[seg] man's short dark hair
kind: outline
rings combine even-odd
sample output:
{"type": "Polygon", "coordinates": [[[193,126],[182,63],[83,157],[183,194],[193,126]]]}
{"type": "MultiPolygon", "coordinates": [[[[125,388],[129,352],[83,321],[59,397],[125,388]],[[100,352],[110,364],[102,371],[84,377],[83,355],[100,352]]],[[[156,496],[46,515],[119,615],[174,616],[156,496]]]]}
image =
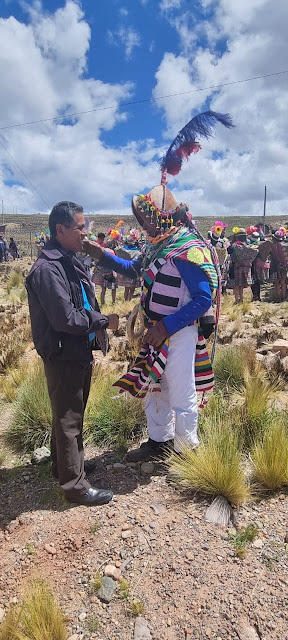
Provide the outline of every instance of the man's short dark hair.
{"type": "Polygon", "coordinates": [[[83,207],[73,202],[63,201],[58,203],[53,207],[49,216],[49,227],[51,235],[55,237],[57,234],[56,225],[61,224],[68,228],[70,227],[74,220],[74,215],[77,213],[83,213],[83,207]]]}
{"type": "Polygon", "coordinates": [[[99,238],[97,239],[101,239],[104,240],[105,238],[105,234],[103,232],[99,232],[97,237],[99,238]]]}

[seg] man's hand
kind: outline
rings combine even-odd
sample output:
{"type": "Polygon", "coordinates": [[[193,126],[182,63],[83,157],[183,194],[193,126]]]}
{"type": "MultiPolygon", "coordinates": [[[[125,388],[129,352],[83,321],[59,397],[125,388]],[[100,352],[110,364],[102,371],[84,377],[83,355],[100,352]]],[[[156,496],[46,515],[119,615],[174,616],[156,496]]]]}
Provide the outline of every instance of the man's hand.
{"type": "Polygon", "coordinates": [[[149,328],[145,337],[145,341],[152,346],[156,348],[159,348],[168,336],[168,334],[165,326],[163,322],[161,321],[154,325],[156,326],[149,328]]]}
{"type": "Polygon", "coordinates": [[[119,325],[119,316],[116,314],[110,314],[109,316],[108,314],[109,325],[108,323],[108,328],[112,330],[113,332],[117,330],[119,325]]]}
{"type": "Polygon", "coordinates": [[[83,251],[95,259],[100,260],[98,259],[102,258],[105,252],[101,246],[97,243],[87,239],[86,238],[83,242],[83,251]]]}

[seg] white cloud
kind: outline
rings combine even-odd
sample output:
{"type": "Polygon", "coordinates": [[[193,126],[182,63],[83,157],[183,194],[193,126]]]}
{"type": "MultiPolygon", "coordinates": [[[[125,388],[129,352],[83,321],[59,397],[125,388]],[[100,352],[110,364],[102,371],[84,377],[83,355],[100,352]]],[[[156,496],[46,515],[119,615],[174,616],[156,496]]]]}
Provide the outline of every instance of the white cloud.
{"type": "Polygon", "coordinates": [[[181,4],[182,4],[182,0],[161,0],[160,3],[160,8],[162,12],[180,8],[181,4]]]}
{"type": "Polygon", "coordinates": [[[109,43],[118,46],[122,46],[124,49],[126,59],[128,60],[132,57],[133,50],[141,45],[141,39],[138,33],[131,27],[122,26],[117,30],[113,31],[109,29],[107,33],[109,43]]]}
{"type": "Polygon", "coordinates": [[[202,1],[202,10],[215,8],[214,18],[208,22],[205,18],[194,30],[191,22],[186,23],[186,33],[183,27],[185,23],[179,14],[171,20],[180,37],[182,56],[166,52],[157,71],[154,97],[165,118],[167,140],[173,138],[181,127],[195,114],[210,107],[217,111],[230,112],[236,125],[236,130],[227,130],[218,125],[215,137],[208,142],[203,141],[203,150],[185,165],[176,183],[180,195],[185,190],[186,200],[195,206],[196,213],[221,215],[233,212],[246,213],[257,213],[261,212],[264,184],[268,185],[268,213],[288,214],[287,189],[288,133],[287,128],[287,76],[278,76],[226,87],[216,91],[193,92],[196,89],[283,70],[287,56],[287,35],[288,5],[286,0],[278,0],[276,9],[273,0],[221,0],[214,2],[202,1]],[[182,91],[191,93],[164,100],[159,96],[182,91]],[[215,157],[215,151],[221,152],[220,157],[215,157]],[[199,34],[205,34],[205,40],[199,38],[199,34]]]}
{"type": "MultiPolygon", "coordinates": [[[[132,141],[120,148],[106,147],[101,140],[102,131],[113,129],[117,123],[127,119],[127,139],[129,139],[129,115],[119,106],[130,98],[134,89],[131,83],[105,83],[87,74],[87,60],[90,44],[90,29],[79,3],[69,0],[64,7],[51,14],[44,13],[39,2],[32,5],[29,24],[21,23],[14,18],[0,19],[0,66],[1,86],[0,125],[43,119],[67,113],[103,108],[99,111],[67,120],[0,131],[1,139],[43,196],[52,205],[62,199],[72,199],[83,204],[87,211],[129,211],[129,196],[156,183],[160,172],[155,157],[166,150],[178,130],[194,115],[211,105],[214,110],[231,113],[237,128],[229,131],[218,125],[214,139],[203,142],[203,150],[185,164],[179,178],[171,183],[179,200],[190,202],[194,215],[220,215],[234,213],[261,213],[264,184],[268,187],[268,213],[287,214],[287,181],[288,147],[287,114],[288,109],[287,76],[279,76],[231,86],[215,91],[194,92],[199,88],[283,69],[286,60],[288,4],[286,0],[278,0],[276,12],[272,0],[200,0],[206,17],[195,29],[176,7],[171,20],[179,36],[181,53],[165,51],[156,74],[156,85],[153,93],[155,104],[163,115],[164,139],[160,150],[153,140],[132,141]],[[164,94],[184,93],[170,99],[160,99],[164,94]],[[207,16],[213,9],[215,15],[207,22],[207,16]]],[[[42,202],[0,147],[0,190],[7,210],[17,206],[19,211],[30,212],[46,209],[42,202]]],[[[131,55],[140,42],[138,34],[127,44],[126,55],[131,55]]],[[[116,44],[125,48],[128,32],[119,28],[116,44]]]]}
{"type": "MultiPolygon", "coordinates": [[[[101,132],[112,128],[127,116],[118,105],[131,96],[134,86],[130,83],[109,84],[87,76],[86,58],[90,42],[90,30],[78,3],[69,1],[63,8],[50,15],[44,14],[39,6],[34,5],[31,23],[26,25],[12,17],[0,20],[0,66],[1,84],[0,125],[38,120],[73,112],[86,111],[103,106],[102,110],[65,121],[51,122],[1,131],[1,139],[50,206],[61,199],[71,199],[82,203],[87,211],[122,210],[131,194],[154,182],[155,164],[151,163],[153,143],[145,141],[136,145],[131,143],[120,149],[107,147],[100,141],[101,132]]],[[[17,205],[19,212],[44,211],[46,206],[0,147],[0,189],[7,212],[17,205]],[[20,182],[11,186],[7,181],[20,182]]]]}
{"type": "Polygon", "coordinates": [[[129,14],[128,10],[124,7],[123,7],[119,9],[119,15],[123,17],[127,17],[129,14]]]}

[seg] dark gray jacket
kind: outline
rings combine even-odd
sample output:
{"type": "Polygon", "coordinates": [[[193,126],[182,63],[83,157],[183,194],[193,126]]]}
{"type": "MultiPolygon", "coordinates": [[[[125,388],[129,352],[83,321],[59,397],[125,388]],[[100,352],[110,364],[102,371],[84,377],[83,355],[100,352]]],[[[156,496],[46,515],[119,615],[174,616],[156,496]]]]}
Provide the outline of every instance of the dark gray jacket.
{"type": "Polygon", "coordinates": [[[77,360],[81,362],[91,362],[92,344],[89,338],[89,334],[95,332],[100,343],[105,341],[104,331],[108,325],[108,318],[100,313],[99,307],[95,298],[93,286],[83,264],[72,253],[67,251],[56,241],[51,240],[46,244],[31,270],[26,280],[33,340],[37,351],[42,358],[49,360],[56,358],[66,360],[77,360]],[[91,310],[84,309],[81,281],[84,286],[88,300],[92,308],[91,310]]]}

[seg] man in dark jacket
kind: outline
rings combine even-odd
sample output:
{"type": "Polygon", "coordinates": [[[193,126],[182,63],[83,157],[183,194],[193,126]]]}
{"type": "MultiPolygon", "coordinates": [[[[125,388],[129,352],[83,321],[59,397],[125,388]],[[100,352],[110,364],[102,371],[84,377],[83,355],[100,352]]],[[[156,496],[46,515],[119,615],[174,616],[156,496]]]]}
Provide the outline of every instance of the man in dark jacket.
{"type": "Polygon", "coordinates": [[[37,351],[43,360],[52,409],[53,419],[51,444],[52,472],[58,479],[68,501],[89,505],[105,504],[114,497],[110,490],[92,488],[85,476],[84,457],[82,437],[83,417],[90,389],[92,365],[92,347],[95,339],[104,353],[107,348],[106,328],[117,330],[119,318],[116,314],[105,316],[101,314],[95,298],[93,287],[84,266],[77,258],[75,254],[82,250],[86,234],[83,208],[75,203],[64,201],[54,206],[49,217],[49,225],[51,236],[32,268],[26,280],[33,340],[37,351]]]}

